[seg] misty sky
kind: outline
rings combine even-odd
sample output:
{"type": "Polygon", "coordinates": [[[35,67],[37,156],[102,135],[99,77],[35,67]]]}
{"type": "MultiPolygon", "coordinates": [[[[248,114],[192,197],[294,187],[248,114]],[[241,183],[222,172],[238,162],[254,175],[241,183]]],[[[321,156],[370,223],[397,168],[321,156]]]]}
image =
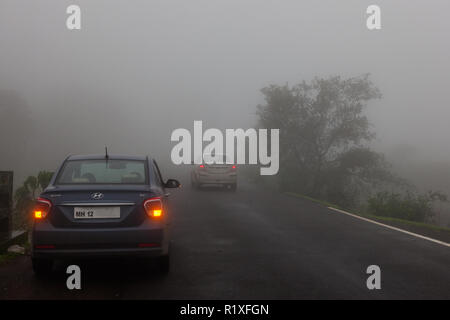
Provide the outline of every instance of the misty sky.
{"type": "Polygon", "coordinates": [[[420,155],[443,161],[450,161],[450,151],[448,147],[450,107],[450,45],[448,40],[450,4],[449,0],[435,1],[340,1],[260,0],[98,1],[36,1],[0,0],[0,89],[13,90],[26,100],[38,128],[29,139],[51,153],[39,165],[50,167],[60,163],[68,153],[100,153],[106,143],[116,153],[165,153],[159,157],[168,159],[171,146],[170,133],[178,127],[192,128],[193,120],[204,120],[206,127],[233,128],[251,128],[255,122],[255,106],[262,102],[261,88],[270,84],[292,84],[318,76],[323,77],[334,75],[356,76],[370,71],[374,83],[380,88],[384,98],[370,104],[367,112],[377,134],[376,146],[385,151],[402,144],[412,145],[420,155]],[[365,25],[366,9],[369,4],[378,4],[382,11],[382,31],[368,31],[365,25]],[[79,32],[66,30],[66,7],[71,4],[80,5],[82,12],[82,28],[79,32]],[[40,127],[44,120],[54,120],[50,126],[40,127]]]}

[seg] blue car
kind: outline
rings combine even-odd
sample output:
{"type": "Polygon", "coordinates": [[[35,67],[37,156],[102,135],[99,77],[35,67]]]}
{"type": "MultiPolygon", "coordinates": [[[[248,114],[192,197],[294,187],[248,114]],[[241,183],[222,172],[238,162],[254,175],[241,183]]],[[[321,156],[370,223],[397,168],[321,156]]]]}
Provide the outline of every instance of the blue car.
{"type": "Polygon", "coordinates": [[[179,188],[180,183],[172,178],[164,182],[156,161],[148,157],[117,156],[107,155],[69,156],[55,173],[50,183],[37,200],[33,209],[32,248],[31,253],[33,270],[37,275],[49,273],[52,269],[54,260],[73,258],[125,256],[154,258],[163,272],[168,272],[170,267],[169,250],[169,237],[168,228],[171,217],[167,188],[179,188]]]}

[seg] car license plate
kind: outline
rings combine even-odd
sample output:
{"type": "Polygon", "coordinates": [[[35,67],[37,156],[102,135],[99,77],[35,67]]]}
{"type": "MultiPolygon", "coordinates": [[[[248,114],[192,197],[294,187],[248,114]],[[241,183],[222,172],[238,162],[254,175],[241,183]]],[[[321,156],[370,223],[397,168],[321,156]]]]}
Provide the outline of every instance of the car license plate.
{"type": "Polygon", "coordinates": [[[74,218],[77,219],[91,219],[112,218],[120,218],[120,207],[75,207],[74,210],[74,218]]]}

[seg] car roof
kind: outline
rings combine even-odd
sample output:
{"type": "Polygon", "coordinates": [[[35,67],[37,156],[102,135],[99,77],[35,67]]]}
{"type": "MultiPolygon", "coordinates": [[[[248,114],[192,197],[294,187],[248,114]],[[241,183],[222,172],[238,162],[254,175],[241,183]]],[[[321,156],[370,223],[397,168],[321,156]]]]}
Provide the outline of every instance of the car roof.
{"type": "MultiPolygon", "coordinates": [[[[147,156],[126,155],[109,154],[108,157],[109,160],[137,160],[144,161],[150,158],[147,156]]],[[[105,154],[91,154],[89,155],[72,155],[68,156],[66,160],[101,160],[105,159],[105,154]]]]}

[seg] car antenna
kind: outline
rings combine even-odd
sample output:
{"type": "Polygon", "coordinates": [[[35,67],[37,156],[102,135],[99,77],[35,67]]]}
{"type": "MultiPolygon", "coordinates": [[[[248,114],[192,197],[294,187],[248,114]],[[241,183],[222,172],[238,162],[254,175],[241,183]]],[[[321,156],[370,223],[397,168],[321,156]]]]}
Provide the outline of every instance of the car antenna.
{"type": "Polygon", "coordinates": [[[107,146],[105,146],[105,159],[108,160],[109,158],[107,146]]]}

